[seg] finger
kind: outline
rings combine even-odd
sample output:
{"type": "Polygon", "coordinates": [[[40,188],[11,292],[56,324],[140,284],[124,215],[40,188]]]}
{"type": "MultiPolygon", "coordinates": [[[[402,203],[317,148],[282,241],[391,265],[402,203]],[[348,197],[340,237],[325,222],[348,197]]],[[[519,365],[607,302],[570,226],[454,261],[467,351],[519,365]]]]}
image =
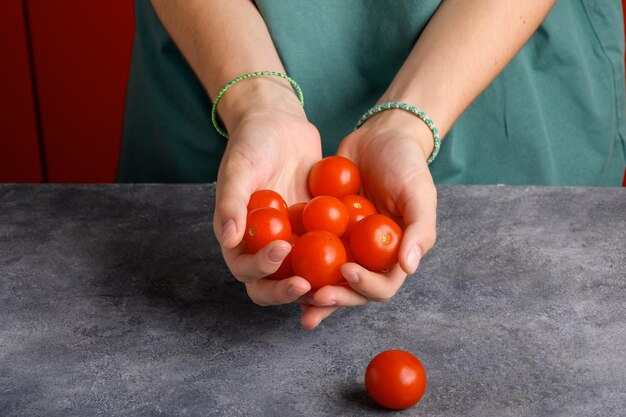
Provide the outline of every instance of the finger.
{"type": "Polygon", "coordinates": [[[215,212],[213,220],[214,229],[217,239],[223,247],[231,249],[238,245],[242,240],[246,225],[247,205],[252,191],[251,177],[252,167],[247,163],[225,156],[219,170],[218,175],[216,189],[216,203],[215,212]]]}
{"type": "Polygon", "coordinates": [[[318,307],[306,304],[301,305],[303,312],[300,321],[303,327],[309,330],[311,330],[318,326],[321,322],[331,314],[338,308],[337,306],[323,307],[318,307]]]}
{"type": "Polygon", "coordinates": [[[269,243],[255,254],[246,253],[242,245],[229,249],[222,247],[222,253],[225,261],[228,267],[237,280],[246,283],[253,282],[277,271],[287,254],[291,251],[292,247],[290,243],[282,240],[278,240],[269,243]]]}
{"type": "Polygon", "coordinates": [[[367,298],[355,291],[349,286],[349,285],[329,285],[321,288],[305,298],[306,302],[311,305],[319,307],[326,306],[357,306],[366,304],[369,300],[367,298]]]}
{"type": "Polygon", "coordinates": [[[398,200],[399,208],[402,214],[405,228],[399,252],[399,264],[407,274],[412,274],[416,271],[422,256],[434,245],[436,238],[436,220],[437,194],[435,186],[430,176],[424,176],[411,183],[411,187],[406,187],[398,200]]]}
{"type": "Polygon", "coordinates": [[[247,293],[253,302],[261,306],[276,305],[285,304],[297,301],[302,301],[298,299],[310,290],[310,284],[304,278],[295,276],[281,280],[260,279],[252,283],[246,283],[247,293]]]}
{"type": "Polygon", "coordinates": [[[383,274],[370,271],[355,263],[346,263],[341,267],[342,273],[352,288],[363,296],[372,301],[382,302],[386,301],[395,295],[406,279],[406,274],[399,265],[395,265],[389,272],[383,274]]]}

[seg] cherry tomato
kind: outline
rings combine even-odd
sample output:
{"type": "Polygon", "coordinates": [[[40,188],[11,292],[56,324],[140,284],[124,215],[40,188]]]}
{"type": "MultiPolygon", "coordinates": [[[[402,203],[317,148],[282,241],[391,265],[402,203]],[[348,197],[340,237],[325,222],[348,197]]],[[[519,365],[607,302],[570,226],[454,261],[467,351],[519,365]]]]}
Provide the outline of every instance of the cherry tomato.
{"type": "Polygon", "coordinates": [[[282,197],[276,192],[272,190],[258,190],[251,195],[250,200],[247,207],[247,211],[249,212],[257,208],[270,207],[274,208],[282,212],[287,215],[289,215],[288,209],[287,205],[282,197]]]}
{"type": "Polygon", "coordinates": [[[293,233],[300,236],[306,233],[306,230],[302,222],[302,213],[307,203],[304,202],[294,204],[288,208],[289,217],[292,228],[293,233]]]}
{"type": "Polygon", "coordinates": [[[304,208],[302,215],[302,221],[307,231],[326,230],[338,236],[343,235],[348,225],[349,215],[348,211],[344,204],[337,198],[330,196],[318,196],[309,201],[304,208]]]}
{"type": "Polygon", "coordinates": [[[341,198],[341,200],[347,208],[349,215],[348,227],[346,228],[345,236],[349,236],[352,228],[358,221],[370,215],[378,213],[375,207],[367,198],[357,195],[349,195],[341,198]]]}
{"type": "Polygon", "coordinates": [[[407,408],[416,404],[422,397],[426,387],[426,373],[419,359],[405,350],[387,350],[374,357],[367,367],[365,375],[365,384],[368,394],[375,402],[384,407],[398,410],[407,408]]]}
{"type": "Polygon", "coordinates": [[[360,265],[372,271],[383,271],[389,269],[398,262],[398,256],[402,234],[402,230],[393,220],[386,216],[381,214],[373,214],[361,220],[353,226],[350,236],[350,246],[353,254],[360,265]]]}
{"type": "Polygon", "coordinates": [[[288,241],[291,234],[291,228],[288,216],[280,211],[270,207],[265,207],[250,211],[247,216],[246,229],[243,240],[249,252],[254,253],[258,252],[263,247],[275,240],[283,240],[288,241]]]}
{"type": "Polygon", "coordinates": [[[346,252],[346,262],[357,262],[352,253],[349,242],[345,237],[340,238],[344,246],[344,248],[346,252]]]}
{"type": "Polygon", "coordinates": [[[352,161],[346,158],[338,156],[331,156],[321,160],[314,165],[311,170],[308,177],[309,190],[313,196],[328,195],[338,197],[358,193],[360,186],[360,175],[358,170],[352,161]]]}
{"type": "MultiPolygon", "coordinates": [[[[265,277],[268,279],[273,280],[280,280],[294,276],[291,258],[292,256],[292,252],[289,252],[281,264],[277,271],[265,277]]],[[[288,241],[291,243],[292,251],[296,241],[299,237],[295,234],[292,233],[288,241]]]]}
{"type": "Polygon", "coordinates": [[[343,279],[340,268],[346,261],[346,255],[345,250],[341,241],[338,237],[327,231],[321,230],[306,233],[299,238],[292,250],[292,262],[295,275],[305,278],[311,284],[311,288],[315,290],[327,285],[334,285],[343,279]]]}

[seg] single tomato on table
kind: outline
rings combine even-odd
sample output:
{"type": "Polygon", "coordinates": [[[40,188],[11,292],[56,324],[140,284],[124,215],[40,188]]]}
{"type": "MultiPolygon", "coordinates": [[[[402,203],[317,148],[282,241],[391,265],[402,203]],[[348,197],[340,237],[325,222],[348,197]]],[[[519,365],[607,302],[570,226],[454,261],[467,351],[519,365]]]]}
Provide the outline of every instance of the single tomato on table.
{"type": "Polygon", "coordinates": [[[277,240],[289,241],[291,234],[291,228],[288,216],[279,210],[269,207],[264,207],[250,211],[247,216],[246,227],[245,233],[243,237],[243,241],[248,251],[252,253],[256,253],[262,248],[271,242],[277,240]]]}
{"type": "Polygon", "coordinates": [[[384,407],[397,410],[405,409],[414,405],[422,398],[426,387],[426,373],[419,359],[407,351],[401,350],[387,350],[374,357],[367,367],[365,375],[365,384],[368,394],[375,402],[384,407]]]}

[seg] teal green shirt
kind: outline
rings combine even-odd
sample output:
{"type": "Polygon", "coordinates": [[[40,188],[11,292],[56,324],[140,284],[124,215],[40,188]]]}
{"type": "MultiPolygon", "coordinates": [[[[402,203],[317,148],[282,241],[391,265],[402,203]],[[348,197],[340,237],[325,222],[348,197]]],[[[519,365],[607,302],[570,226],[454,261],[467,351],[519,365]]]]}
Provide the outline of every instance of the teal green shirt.
{"type": "MultiPolygon", "coordinates": [[[[560,0],[531,39],[504,70],[461,116],[443,141],[441,150],[431,169],[436,183],[582,185],[621,185],[626,159],[626,144],[624,66],[624,34],[620,0],[560,0]]],[[[334,154],[341,140],[349,133],[360,116],[379,99],[406,58],[439,3],[435,0],[406,1],[388,0],[297,1],[258,0],[257,4],[288,74],[298,82],[305,94],[305,110],[309,119],[320,130],[324,155],[334,154]]],[[[215,180],[226,141],[213,130],[210,119],[211,102],[194,74],[161,25],[148,0],[136,0],[136,36],[128,88],[122,149],[118,178],[122,182],[206,182],[215,180]]]]}

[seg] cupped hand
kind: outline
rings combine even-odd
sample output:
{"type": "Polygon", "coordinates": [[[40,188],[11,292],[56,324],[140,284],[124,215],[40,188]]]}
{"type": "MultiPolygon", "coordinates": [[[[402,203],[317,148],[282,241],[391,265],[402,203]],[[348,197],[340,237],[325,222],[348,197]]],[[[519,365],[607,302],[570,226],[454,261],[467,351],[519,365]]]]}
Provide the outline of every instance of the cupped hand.
{"type": "Polygon", "coordinates": [[[241,243],[246,227],[247,204],[253,191],[271,189],[279,193],[290,204],[308,200],[307,176],[311,166],[321,158],[321,146],[319,134],[316,128],[306,120],[303,112],[276,109],[247,113],[230,133],[230,137],[218,173],[216,196],[216,207],[213,222],[216,236],[221,246],[223,257],[233,275],[246,286],[248,295],[258,305],[274,305],[297,301],[311,289],[310,285],[303,277],[292,277],[279,281],[269,280],[264,277],[276,271],[291,249],[290,243],[285,241],[274,241],[255,254],[246,253],[241,243]]]}
{"type": "Polygon", "coordinates": [[[408,275],[415,272],[422,256],[434,245],[436,238],[436,208],[437,200],[436,189],[426,161],[433,150],[433,137],[427,126],[413,115],[397,110],[389,110],[373,117],[360,128],[349,135],[342,141],[337,154],[350,159],[357,165],[361,174],[362,192],[376,207],[378,211],[391,217],[403,226],[404,232],[399,253],[399,263],[386,273],[369,271],[355,263],[348,263],[342,266],[342,272],[349,284],[345,285],[324,287],[308,297],[301,321],[305,327],[313,328],[340,306],[356,306],[372,301],[385,301],[394,296],[408,275]]]}

